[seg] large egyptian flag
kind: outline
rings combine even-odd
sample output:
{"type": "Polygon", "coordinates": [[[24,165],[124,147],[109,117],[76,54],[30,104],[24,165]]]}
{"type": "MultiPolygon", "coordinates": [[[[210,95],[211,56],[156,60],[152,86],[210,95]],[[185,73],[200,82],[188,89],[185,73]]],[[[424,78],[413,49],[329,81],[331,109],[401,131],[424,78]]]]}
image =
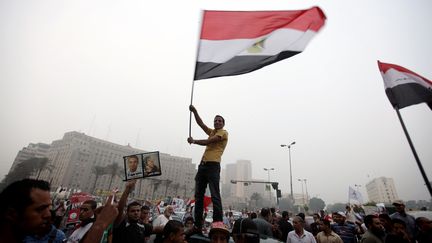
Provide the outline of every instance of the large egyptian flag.
{"type": "Polygon", "coordinates": [[[211,78],[215,77],[237,75],[247,73],[295,55],[303,51],[308,43],[316,34],[324,24],[326,18],[320,7],[314,7],[306,10],[287,11],[204,11],[203,15],[201,35],[200,39],[195,72],[195,80],[211,78]]]}
{"type": "Polygon", "coordinates": [[[385,91],[387,96],[394,108],[400,109],[408,106],[426,102],[432,110],[432,82],[429,80],[405,68],[397,65],[387,63],[383,63],[378,60],[378,65],[384,81],[385,91]]]}

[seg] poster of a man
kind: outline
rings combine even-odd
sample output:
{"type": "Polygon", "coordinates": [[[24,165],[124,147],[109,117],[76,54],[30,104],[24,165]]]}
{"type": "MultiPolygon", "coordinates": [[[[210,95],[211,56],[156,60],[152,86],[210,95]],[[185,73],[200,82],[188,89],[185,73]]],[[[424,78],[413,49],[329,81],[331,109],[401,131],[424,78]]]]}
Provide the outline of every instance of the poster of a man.
{"type": "Polygon", "coordinates": [[[125,167],[126,180],[134,179],[143,177],[142,162],[142,158],[140,154],[136,154],[138,155],[132,155],[124,157],[125,167]]]}
{"type": "Polygon", "coordinates": [[[143,154],[144,160],[144,176],[154,176],[161,175],[161,170],[159,157],[159,153],[157,152],[153,152],[151,153],[143,154]]]}

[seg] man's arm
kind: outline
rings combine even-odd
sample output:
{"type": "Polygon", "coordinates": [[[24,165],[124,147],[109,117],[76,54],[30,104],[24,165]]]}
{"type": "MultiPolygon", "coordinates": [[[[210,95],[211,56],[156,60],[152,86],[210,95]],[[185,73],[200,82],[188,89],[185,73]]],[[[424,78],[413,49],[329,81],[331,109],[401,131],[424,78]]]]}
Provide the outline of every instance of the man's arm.
{"type": "Polygon", "coordinates": [[[222,141],[222,137],[218,135],[214,135],[214,136],[207,138],[209,139],[196,140],[191,137],[188,138],[188,142],[191,144],[196,144],[204,146],[208,146],[206,145],[217,142],[222,141]]]}
{"type": "Polygon", "coordinates": [[[118,204],[118,209],[119,213],[114,223],[115,223],[115,225],[119,224],[122,220],[124,215],[124,208],[126,204],[127,199],[130,193],[134,188],[136,183],[136,180],[131,180],[126,183],[125,189],[122,194],[120,200],[118,204]]]}
{"type": "Polygon", "coordinates": [[[100,242],[101,239],[103,235],[104,231],[114,220],[117,216],[119,212],[117,206],[117,205],[111,203],[112,199],[113,199],[114,195],[111,195],[108,199],[106,204],[96,218],[96,220],[91,227],[85,236],[83,240],[83,243],[89,243],[100,242]]]}
{"type": "Polygon", "coordinates": [[[207,131],[212,130],[206,126],[199,115],[196,109],[192,104],[191,106],[190,104],[189,109],[194,115],[196,122],[203,130],[207,135],[208,133],[209,132],[207,131]]]}

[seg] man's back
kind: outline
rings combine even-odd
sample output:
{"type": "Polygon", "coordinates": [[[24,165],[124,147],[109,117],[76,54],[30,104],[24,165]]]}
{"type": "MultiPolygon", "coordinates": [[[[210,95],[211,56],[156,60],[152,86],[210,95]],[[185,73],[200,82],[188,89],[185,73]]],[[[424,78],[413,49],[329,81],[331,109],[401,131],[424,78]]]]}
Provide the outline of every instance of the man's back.
{"type": "Polygon", "coordinates": [[[269,222],[264,219],[260,217],[253,219],[253,221],[257,226],[258,231],[260,235],[260,237],[265,236],[269,237],[273,237],[272,230],[272,226],[269,222]]]}

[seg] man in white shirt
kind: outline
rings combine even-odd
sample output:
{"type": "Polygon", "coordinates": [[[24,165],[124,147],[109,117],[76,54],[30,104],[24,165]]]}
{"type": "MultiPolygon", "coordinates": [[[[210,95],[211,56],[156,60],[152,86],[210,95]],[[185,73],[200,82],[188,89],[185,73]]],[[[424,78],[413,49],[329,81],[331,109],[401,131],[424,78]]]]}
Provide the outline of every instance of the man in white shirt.
{"type": "Polygon", "coordinates": [[[308,232],[309,231],[304,230],[304,221],[301,217],[297,216],[296,215],[293,219],[293,225],[294,231],[289,232],[288,235],[286,243],[316,243],[316,241],[312,233],[308,232]]]}

